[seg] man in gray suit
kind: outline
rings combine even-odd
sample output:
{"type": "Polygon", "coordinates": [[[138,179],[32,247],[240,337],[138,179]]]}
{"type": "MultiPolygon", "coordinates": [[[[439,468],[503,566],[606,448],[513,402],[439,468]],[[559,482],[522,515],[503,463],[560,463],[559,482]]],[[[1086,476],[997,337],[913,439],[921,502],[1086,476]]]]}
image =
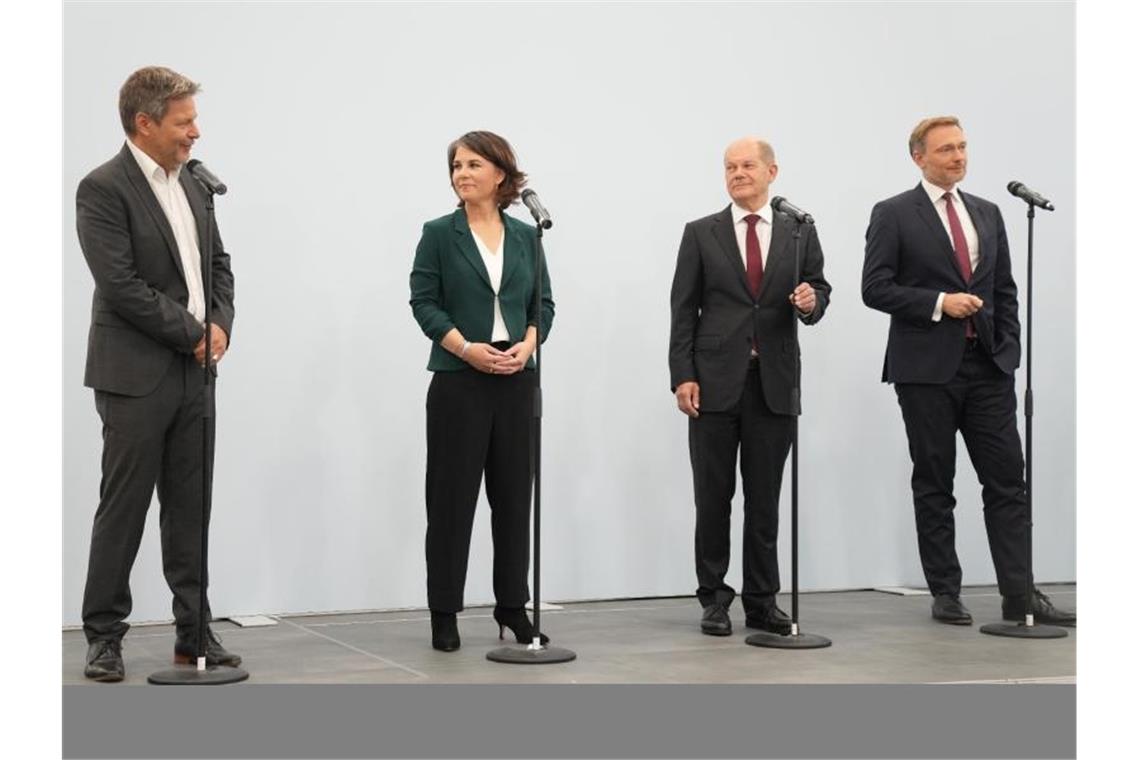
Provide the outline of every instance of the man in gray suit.
{"type": "MultiPolygon", "coordinates": [[[[89,647],[84,675],[98,681],[119,681],[125,676],[120,646],[132,605],[128,579],[140,542],[153,492],[158,489],[164,574],[172,593],[176,627],[175,662],[194,662],[198,651],[199,566],[201,557],[203,368],[206,363],[202,249],[206,247],[206,192],[183,169],[199,133],[194,98],[200,86],[183,76],[163,67],[147,67],[133,73],[120,89],[119,110],[127,141],[116,156],[83,178],[76,195],[78,238],[95,283],[84,385],[94,389],[96,407],[103,424],[102,476],[99,505],[95,513],[82,615],[89,647]]],[[[211,266],[213,289],[210,362],[219,362],[228,348],[234,312],[234,283],[227,252],[214,229],[211,266]]],[[[206,650],[208,664],[237,665],[241,658],[225,650],[210,630],[206,650]]]]}
{"type": "Polygon", "coordinates": [[[800,414],[800,401],[795,393],[798,347],[793,331],[796,317],[807,326],[819,322],[828,306],[831,288],[824,277],[822,249],[813,225],[803,231],[800,274],[797,282],[792,218],[771,209],[768,191],[779,170],[770,144],[751,136],[731,143],[724,154],[725,184],[732,203],[723,210],[687,224],[682,235],[671,293],[670,376],[678,408],[689,417],[689,444],[696,505],[695,551],[702,633],[726,637],[733,632],[728,610],[736,591],[725,582],[730,553],[730,514],[738,453],[743,484],[744,520],[742,601],[746,626],[781,634],[791,633],[791,620],[774,602],[779,586],[777,554],[778,505],[783,469],[790,447],[794,416],[800,414]]]}

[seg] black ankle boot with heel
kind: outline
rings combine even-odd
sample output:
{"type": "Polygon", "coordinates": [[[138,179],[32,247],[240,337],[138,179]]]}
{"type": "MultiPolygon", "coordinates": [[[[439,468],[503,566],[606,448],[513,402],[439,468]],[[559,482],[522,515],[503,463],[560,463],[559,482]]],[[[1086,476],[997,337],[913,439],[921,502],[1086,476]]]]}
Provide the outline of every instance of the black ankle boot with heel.
{"type": "Polygon", "coordinates": [[[460,639],[457,626],[456,614],[431,611],[432,645],[434,649],[447,652],[454,651],[460,648],[460,639]]]}
{"type": "MultiPolygon", "coordinates": [[[[499,625],[499,636],[500,640],[504,638],[503,633],[504,628],[509,628],[514,635],[517,643],[528,644],[532,642],[534,635],[534,628],[523,608],[507,608],[495,607],[493,614],[494,619],[499,625]]],[[[548,643],[550,639],[544,634],[540,634],[540,642],[544,645],[548,643]]]]}

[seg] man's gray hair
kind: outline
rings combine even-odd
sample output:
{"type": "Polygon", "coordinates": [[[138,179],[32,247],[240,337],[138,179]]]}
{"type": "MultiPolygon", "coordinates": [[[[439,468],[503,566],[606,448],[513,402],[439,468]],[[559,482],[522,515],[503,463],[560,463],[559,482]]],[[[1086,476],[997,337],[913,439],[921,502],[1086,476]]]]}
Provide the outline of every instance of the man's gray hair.
{"type": "Polygon", "coordinates": [[[133,72],[120,89],[119,109],[122,126],[128,136],[135,134],[135,116],[141,112],[156,122],[161,122],[165,116],[171,101],[195,95],[201,89],[199,84],[168,68],[157,66],[149,66],[133,72]]]}

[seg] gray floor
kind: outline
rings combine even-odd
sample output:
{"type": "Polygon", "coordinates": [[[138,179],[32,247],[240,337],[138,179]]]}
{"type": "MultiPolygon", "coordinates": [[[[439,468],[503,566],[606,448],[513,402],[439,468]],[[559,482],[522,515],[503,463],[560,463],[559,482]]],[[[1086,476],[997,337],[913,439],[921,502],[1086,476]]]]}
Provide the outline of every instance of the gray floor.
{"type": "MultiPolygon", "coordinates": [[[[214,625],[227,648],[242,655],[252,683],[828,683],[1076,682],[1076,628],[1066,638],[1051,640],[1007,639],[980,634],[977,625],[1000,620],[1000,597],[994,587],[966,588],[962,596],[978,624],[971,627],[942,625],[930,619],[930,596],[902,596],[872,591],[803,594],[799,600],[803,632],[824,634],[835,642],[831,648],[808,651],[783,651],[746,646],[743,615],[737,603],[732,609],[735,635],[721,638],[699,634],[699,607],[691,597],[564,604],[562,610],[543,611],[543,628],[557,644],[576,651],[579,659],[565,664],[527,667],[489,662],[484,654],[500,644],[490,608],[471,608],[459,616],[462,649],[451,654],[431,650],[427,611],[415,611],[283,617],[272,627],[240,628],[225,620],[214,625]]],[[[145,683],[147,674],[169,667],[173,644],[172,626],[133,627],[123,642],[128,684],[145,683]]],[[[63,684],[89,683],[82,674],[86,646],[81,630],[63,631],[63,684]]],[[[1076,585],[1042,586],[1058,606],[1076,608],[1076,585]]],[[[779,605],[790,612],[790,599],[780,596],[779,605]]]]}

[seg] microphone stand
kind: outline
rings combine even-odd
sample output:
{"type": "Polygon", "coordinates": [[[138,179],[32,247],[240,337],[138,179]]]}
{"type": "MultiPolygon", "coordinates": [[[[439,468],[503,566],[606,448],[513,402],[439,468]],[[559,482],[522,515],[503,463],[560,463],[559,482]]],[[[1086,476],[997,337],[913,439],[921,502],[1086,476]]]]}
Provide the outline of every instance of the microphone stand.
{"type": "MultiPolygon", "coordinates": [[[[792,561],[792,618],[790,634],[781,634],[765,631],[754,633],[745,639],[746,644],[758,647],[784,649],[812,649],[829,647],[833,642],[824,636],[802,632],[799,627],[798,546],[798,461],[799,447],[800,379],[801,364],[798,339],[799,309],[792,303],[792,316],[793,343],[796,348],[794,382],[792,393],[796,413],[792,421],[792,432],[791,455],[792,461],[791,484],[791,513],[792,535],[791,539],[792,561]]],[[[801,255],[802,223],[790,216],[795,223],[793,235],[794,245],[794,288],[799,286],[801,274],[801,255]]]]}
{"type": "MultiPolygon", "coordinates": [[[[1033,203],[1027,201],[1028,238],[1027,271],[1026,386],[1024,406],[1026,457],[1026,521],[1025,532],[1026,554],[1026,580],[1025,597],[1027,606],[1032,605],[1034,594],[1032,542],[1032,431],[1033,406],[1032,387],[1032,313],[1033,233],[1035,210],[1033,203]]],[[[1059,626],[1035,624],[1032,612],[1027,609],[1024,620],[1019,622],[1006,621],[981,625],[980,632],[992,635],[1008,637],[1046,639],[1067,637],[1067,631],[1059,626]]]]}
{"type": "Polygon", "coordinates": [[[212,482],[214,451],[215,413],[215,386],[216,368],[212,360],[212,286],[213,238],[216,222],[214,212],[214,194],[208,186],[198,181],[205,191],[207,213],[206,236],[201,248],[203,291],[205,303],[205,346],[202,395],[203,402],[202,425],[202,489],[201,548],[199,572],[198,647],[196,667],[177,667],[153,673],[147,679],[149,683],[163,685],[216,685],[240,682],[249,678],[249,672],[237,667],[206,664],[207,622],[205,618],[207,578],[208,519],[212,498],[212,482]]]}
{"type": "Polygon", "coordinates": [[[541,381],[542,363],[540,359],[542,340],[542,303],[543,223],[538,222],[534,255],[534,265],[535,277],[533,301],[536,318],[536,344],[534,356],[536,365],[534,381],[532,438],[533,442],[533,499],[534,507],[533,530],[533,591],[533,638],[531,644],[499,647],[487,653],[486,658],[492,661],[511,664],[552,664],[573,661],[577,655],[572,650],[542,644],[540,635],[540,567],[541,483],[541,426],[542,404],[541,381]]]}

